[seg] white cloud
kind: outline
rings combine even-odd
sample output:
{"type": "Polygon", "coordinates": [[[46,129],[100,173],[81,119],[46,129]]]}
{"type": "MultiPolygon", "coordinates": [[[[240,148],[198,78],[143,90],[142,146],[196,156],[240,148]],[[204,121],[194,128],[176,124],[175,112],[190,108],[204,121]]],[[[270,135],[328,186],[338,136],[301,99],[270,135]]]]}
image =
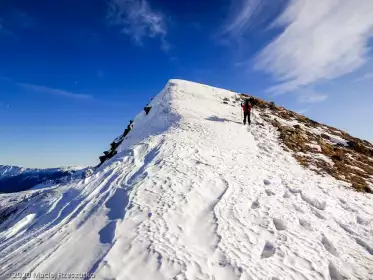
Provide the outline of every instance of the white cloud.
{"type": "Polygon", "coordinates": [[[126,34],[131,35],[138,44],[142,44],[144,38],[148,37],[152,38],[159,37],[161,41],[161,46],[164,51],[168,50],[170,46],[166,40],[167,30],[165,21],[163,15],[152,10],[147,1],[145,0],[112,0],[109,4],[108,20],[110,24],[119,26],[122,28],[122,32],[126,34]]]}
{"type": "Polygon", "coordinates": [[[74,99],[87,100],[92,100],[93,96],[85,94],[78,94],[63,90],[59,89],[51,88],[39,85],[30,84],[24,83],[18,83],[18,86],[31,91],[47,94],[53,95],[57,95],[65,97],[74,99]]]}
{"type": "Polygon", "coordinates": [[[310,89],[303,89],[296,93],[298,93],[298,102],[303,103],[314,103],[321,102],[327,99],[327,95],[322,93],[320,93],[310,89]]]}
{"type": "Polygon", "coordinates": [[[273,41],[263,49],[256,59],[256,69],[262,70],[274,76],[279,84],[269,89],[276,94],[295,90],[303,86],[326,80],[333,79],[354,71],[366,62],[368,50],[368,40],[373,34],[373,0],[367,0],[354,1],[348,0],[327,0],[323,1],[307,0],[291,0],[284,12],[276,21],[275,25],[285,27],[284,31],[273,41]]]}
{"type": "Polygon", "coordinates": [[[240,1],[232,1],[231,14],[226,25],[223,27],[222,32],[224,34],[228,33],[234,36],[238,36],[243,34],[253,23],[253,19],[262,11],[263,5],[264,0],[244,0],[240,1]]]}

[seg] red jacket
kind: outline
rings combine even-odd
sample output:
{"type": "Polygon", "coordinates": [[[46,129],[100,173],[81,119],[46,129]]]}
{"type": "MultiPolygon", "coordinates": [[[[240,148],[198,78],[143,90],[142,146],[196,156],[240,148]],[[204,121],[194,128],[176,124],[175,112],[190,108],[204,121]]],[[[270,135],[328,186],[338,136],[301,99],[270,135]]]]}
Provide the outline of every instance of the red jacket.
{"type": "Polygon", "coordinates": [[[249,102],[248,107],[246,104],[242,104],[243,112],[247,113],[250,112],[251,112],[252,106],[249,102]]]}

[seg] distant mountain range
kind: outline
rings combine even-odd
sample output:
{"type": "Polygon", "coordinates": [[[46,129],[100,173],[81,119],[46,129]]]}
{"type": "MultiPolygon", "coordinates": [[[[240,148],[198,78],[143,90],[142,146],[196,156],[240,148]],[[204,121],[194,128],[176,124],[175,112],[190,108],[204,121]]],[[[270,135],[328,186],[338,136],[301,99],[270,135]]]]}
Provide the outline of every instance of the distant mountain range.
{"type": "Polygon", "coordinates": [[[0,193],[9,193],[22,191],[30,189],[38,185],[52,183],[56,184],[67,181],[73,178],[84,176],[85,171],[90,169],[86,167],[66,167],[43,169],[25,168],[21,167],[4,165],[0,165],[0,193]]]}

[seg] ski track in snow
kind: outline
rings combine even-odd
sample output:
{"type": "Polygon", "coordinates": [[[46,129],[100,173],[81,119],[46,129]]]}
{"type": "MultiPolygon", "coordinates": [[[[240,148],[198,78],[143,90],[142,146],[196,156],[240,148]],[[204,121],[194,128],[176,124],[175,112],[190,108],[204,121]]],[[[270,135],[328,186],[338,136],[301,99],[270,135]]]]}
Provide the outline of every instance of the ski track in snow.
{"type": "Polygon", "coordinates": [[[342,183],[328,176],[323,177],[301,167],[292,156],[281,148],[276,130],[260,118],[259,112],[254,109],[253,124],[249,129],[241,124],[240,107],[221,103],[224,97],[234,100],[233,92],[183,81],[171,80],[168,85],[151,103],[153,107],[148,116],[141,113],[136,117],[133,130],[121,146],[117,156],[102,165],[96,173],[80,182],[41,191],[23,203],[22,194],[5,195],[0,198],[1,205],[11,205],[13,200],[28,205],[0,224],[0,279],[8,272],[94,272],[97,279],[299,279],[373,279],[373,232],[372,228],[373,204],[371,195],[357,193],[347,189],[342,183]]]}

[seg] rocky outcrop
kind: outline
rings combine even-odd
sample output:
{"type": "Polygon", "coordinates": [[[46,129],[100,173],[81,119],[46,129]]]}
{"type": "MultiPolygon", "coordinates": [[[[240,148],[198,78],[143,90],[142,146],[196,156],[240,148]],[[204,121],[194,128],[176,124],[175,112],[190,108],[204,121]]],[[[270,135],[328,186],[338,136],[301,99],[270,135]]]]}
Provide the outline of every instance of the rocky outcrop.
{"type": "MultiPolygon", "coordinates": [[[[262,117],[279,131],[279,137],[285,149],[293,153],[294,158],[303,166],[320,174],[326,173],[331,175],[335,178],[350,183],[353,188],[358,191],[373,193],[373,144],[367,141],[359,139],[350,135],[346,132],[327,125],[321,124],[304,116],[281,107],[277,106],[272,102],[267,102],[261,99],[255,98],[255,106],[262,117]]],[[[241,94],[241,99],[253,97],[245,94],[241,94]]]]}
{"type": "MultiPolygon", "coordinates": [[[[128,125],[124,132],[118,137],[110,144],[110,150],[106,151],[103,151],[104,155],[100,156],[99,158],[100,162],[97,167],[101,166],[102,164],[113,157],[117,154],[117,149],[124,140],[128,134],[129,134],[133,127],[133,120],[130,120],[128,125]]],[[[145,115],[148,115],[152,107],[148,104],[143,108],[145,115]]],[[[153,100],[153,98],[150,99],[153,100]]]]}

